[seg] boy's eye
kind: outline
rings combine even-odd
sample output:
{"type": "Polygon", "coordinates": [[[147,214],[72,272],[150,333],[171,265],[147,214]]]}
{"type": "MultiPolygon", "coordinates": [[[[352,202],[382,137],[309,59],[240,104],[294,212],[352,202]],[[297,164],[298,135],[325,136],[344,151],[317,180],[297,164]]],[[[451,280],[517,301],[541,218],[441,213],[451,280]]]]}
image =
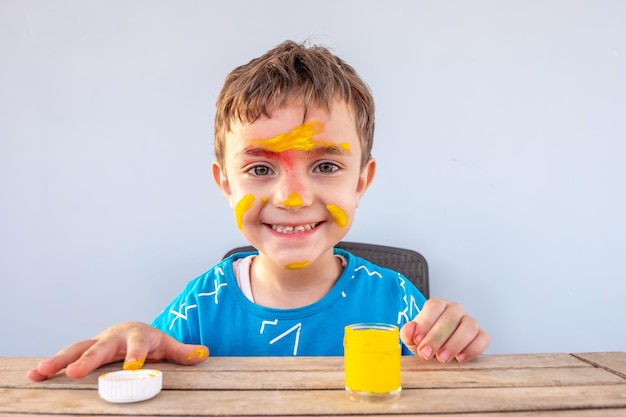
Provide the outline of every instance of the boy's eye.
{"type": "Polygon", "coordinates": [[[336,164],[327,162],[325,162],[318,165],[315,170],[318,172],[327,174],[328,173],[332,173],[338,170],[339,168],[336,164]]]}
{"type": "Polygon", "coordinates": [[[252,175],[262,177],[260,176],[264,176],[271,175],[273,172],[269,167],[261,165],[259,165],[251,168],[248,172],[252,175]]]}

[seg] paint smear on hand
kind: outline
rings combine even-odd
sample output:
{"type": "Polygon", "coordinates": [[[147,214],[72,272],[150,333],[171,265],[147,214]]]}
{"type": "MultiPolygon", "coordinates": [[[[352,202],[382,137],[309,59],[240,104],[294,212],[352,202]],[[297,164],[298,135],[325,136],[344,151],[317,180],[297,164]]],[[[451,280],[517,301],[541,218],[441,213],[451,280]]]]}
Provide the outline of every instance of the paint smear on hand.
{"type": "Polygon", "coordinates": [[[300,262],[297,262],[289,264],[284,266],[285,269],[293,270],[302,269],[308,266],[309,265],[309,261],[304,261],[300,262]]]}
{"type": "Polygon", "coordinates": [[[207,349],[197,348],[199,349],[196,349],[190,354],[186,356],[186,359],[191,361],[192,360],[198,358],[204,358],[209,353],[205,350],[207,349]]]}
{"type": "Polygon", "coordinates": [[[144,363],[145,363],[146,358],[145,356],[141,358],[136,360],[130,360],[124,363],[123,366],[123,370],[136,370],[141,369],[144,363]]]}
{"type": "Polygon", "coordinates": [[[255,199],[254,195],[250,194],[246,194],[236,205],[235,210],[235,214],[238,228],[241,230],[243,226],[243,217],[246,211],[250,209],[255,199]]]}
{"type": "Polygon", "coordinates": [[[298,193],[293,191],[283,203],[284,206],[289,207],[298,207],[302,205],[302,200],[298,193]]]}
{"type": "Polygon", "coordinates": [[[330,214],[337,224],[341,227],[345,227],[348,223],[348,219],[347,215],[344,210],[337,206],[333,204],[330,204],[326,206],[326,207],[330,214]]]}
{"type": "Polygon", "coordinates": [[[281,134],[272,138],[264,139],[257,139],[252,141],[252,145],[269,151],[278,153],[291,150],[310,152],[317,148],[336,148],[337,146],[347,152],[350,150],[350,144],[345,142],[338,145],[330,141],[319,139],[314,139],[313,136],[322,132],[324,127],[322,123],[318,121],[311,121],[295,128],[289,132],[281,134]]]}

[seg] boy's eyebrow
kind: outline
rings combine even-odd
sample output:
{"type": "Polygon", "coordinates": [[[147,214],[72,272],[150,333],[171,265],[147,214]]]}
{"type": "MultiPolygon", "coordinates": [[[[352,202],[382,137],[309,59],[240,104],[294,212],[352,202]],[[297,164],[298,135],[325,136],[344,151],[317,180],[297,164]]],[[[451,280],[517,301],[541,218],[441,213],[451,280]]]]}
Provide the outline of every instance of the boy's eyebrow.
{"type": "Polygon", "coordinates": [[[350,153],[350,145],[346,141],[338,144],[324,139],[314,139],[313,136],[319,133],[323,130],[323,126],[320,122],[312,121],[304,124],[293,129],[292,131],[280,134],[272,138],[262,139],[253,139],[250,146],[243,151],[248,154],[256,153],[260,152],[277,154],[289,150],[298,150],[307,152],[322,153],[345,154],[350,153]]]}
{"type": "MultiPolygon", "coordinates": [[[[320,155],[324,154],[343,155],[350,154],[350,148],[348,143],[343,143],[339,144],[332,144],[316,147],[309,150],[305,150],[303,151],[310,155],[320,155]]],[[[292,149],[286,149],[278,151],[274,151],[263,147],[258,147],[248,146],[240,153],[249,156],[261,156],[269,158],[275,158],[281,153],[292,149]]]]}

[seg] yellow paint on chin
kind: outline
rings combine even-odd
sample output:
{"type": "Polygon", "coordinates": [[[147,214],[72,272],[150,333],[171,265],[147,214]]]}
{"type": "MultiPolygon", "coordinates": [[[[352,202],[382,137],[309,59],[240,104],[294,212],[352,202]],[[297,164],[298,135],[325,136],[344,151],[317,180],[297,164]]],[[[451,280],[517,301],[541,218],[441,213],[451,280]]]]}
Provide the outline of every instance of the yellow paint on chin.
{"type": "Polygon", "coordinates": [[[345,227],[348,223],[348,217],[345,211],[339,207],[333,204],[330,204],[326,206],[326,207],[330,214],[337,224],[337,225],[341,227],[345,227]]]}
{"type": "Polygon", "coordinates": [[[255,199],[254,195],[250,194],[246,194],[236,205],[235,210],[235,214],[238,228],[241,230],[243,226],[243,217],[246,211],[250,209],[255,199]]]}
{"type": "Polygon", "coordinates": [[[298,207],[302,205],[302,200],[298,193],[294,192],[292,192],[282,204],[286,207],[298,207]]]}
{"type": "Polygon", "coordinates": [[[284,266],[285,269],[294,270],[302,269],[308,266],[309,265],[309,261],[303,261],[301,262],[295,262],[284,266]]]}
{"type": "Polygon", "coordinates": [[[311,121],[294,128],[292,131],[280,134],[272,138],[264,139],[257,139],[252,141],[252,145],[269,151],[278,153],[290,150],[302,151],[309,152],[317,148],[335,148],[338,146],[346,152],[350,152],[350,145],[346,141],[339,144],[330,141],[319,139],[315,139],[312,137],[322,132],[324,127],[322,123],[318,121],[311,121]]]}

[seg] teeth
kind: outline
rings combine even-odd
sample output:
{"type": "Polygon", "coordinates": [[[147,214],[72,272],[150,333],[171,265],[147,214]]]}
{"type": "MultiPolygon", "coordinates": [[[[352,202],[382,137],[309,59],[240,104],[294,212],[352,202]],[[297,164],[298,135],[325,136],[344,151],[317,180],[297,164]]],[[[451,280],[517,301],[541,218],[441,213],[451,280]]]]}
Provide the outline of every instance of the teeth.
{"type": "Polygon", "coordinates": [[[279,232],[280,233],[297,233],[307,231],[312,229],[316,227],[316,223],[310,223],[312,224],[307,224],[295,226],[293,226],[271,225],[271,228],[275,231],[279,232]]]}

